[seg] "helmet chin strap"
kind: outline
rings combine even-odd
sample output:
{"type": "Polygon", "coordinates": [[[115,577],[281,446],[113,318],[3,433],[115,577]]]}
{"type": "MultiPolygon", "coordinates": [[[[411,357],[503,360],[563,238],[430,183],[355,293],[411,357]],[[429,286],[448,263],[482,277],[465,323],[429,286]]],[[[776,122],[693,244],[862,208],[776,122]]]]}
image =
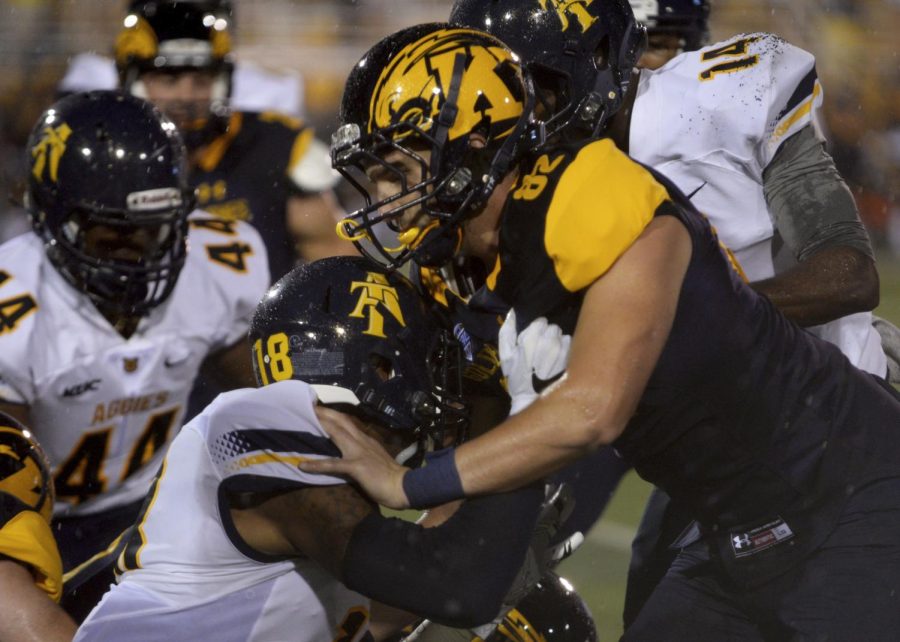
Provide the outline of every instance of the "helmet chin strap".
{"type": "Polygon", "coordinates": [[[449,132],[456,120],[459,111],[458,100],[466,64],[466,55],[462,51],[455,56],[450,85],[446,99],[441,107],[435,120],[436,124],[430,170],[432,176],[436,176],[441,165],[443,148],[449,137],[449,132]]]}

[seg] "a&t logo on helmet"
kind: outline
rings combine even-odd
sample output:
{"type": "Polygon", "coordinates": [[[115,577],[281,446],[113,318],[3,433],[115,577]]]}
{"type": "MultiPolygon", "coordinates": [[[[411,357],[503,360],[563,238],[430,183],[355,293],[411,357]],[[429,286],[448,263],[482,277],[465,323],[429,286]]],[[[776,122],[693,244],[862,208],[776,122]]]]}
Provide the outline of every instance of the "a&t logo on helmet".
{"type": "Polygon", "coordinates": [[[34,159],[32,173],[37,180],[43,181],[45,168],[49,168],[49,179],[56,183],[58,179],[58,166],[66,148],[66,141],[72,133],[71,128],[65,122],[55,128],[50,126],[44,128],[43,136],[36,146],[32,148],[31,152],[34,159]]]}
{"type": "Polygon", "coordinates": [[[588,11],[586,7],[590,6],[595,0],[539,0],[542,9],[546,10],[555,9],[559,17],[562,24],[562,31],[568,31],[570,24],[570,15],[573,16],[579,25],[582,32],[586,32],[591,25],[598,20],[598,16],[592,16],[588,11]]]}
{"type": "Polygon", "coordinates": [[[369,272],[366,281],[352,281],[350,290],[352,294],[357,290],[362,289],[359,299],[354,309],[349,316],[353,318],[365,318],[366,311],[368,311],[369,324],[364,334],[382,338],[386,338],[384,331],[384,318],[377,308],[381,305],[401,326],[406,327],[399,301],[399,296],[396,289],[390,285],[383,274],[369,272]]]}

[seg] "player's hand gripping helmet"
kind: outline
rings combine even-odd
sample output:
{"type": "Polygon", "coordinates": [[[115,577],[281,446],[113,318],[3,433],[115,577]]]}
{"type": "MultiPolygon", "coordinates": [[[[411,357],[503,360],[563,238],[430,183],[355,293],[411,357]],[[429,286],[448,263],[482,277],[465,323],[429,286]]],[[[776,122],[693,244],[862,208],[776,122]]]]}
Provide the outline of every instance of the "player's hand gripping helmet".
{"type": "Polygon", "coordinates": [[[49,465],[46,455],[30,433],[23,425],[7,414],[0,412],[0,494],[11,496],[39,513],[49,524],[52,516],[54,497],[49,465]]]}
{"type": "Polygon", "coordinates": [[[707,44],[709,39],[709,31],[708,22],[710,10],[709,0],[629,0],[636,20],[646,26],[652,47],[654,35],[673,35],[681,38],[681,51],[695,51],[707,44]]]}
{"type": "Polygon", "coordinates": [[[203,71],[213,76],[209,101],[178,98],[156,101],[158,106],[178,124],[188,148],[200,147],[225,130],[227,126],[233,72],[232,49],[233,14],[230,2],[222,0],[133,0],[115,43],[115,58],[122,89],[143,98],[149,98],[142,75],[148,72],[162,72],[174,75],[184,71],[203,71]]]}
{"type": "Polygon", "coordinates": [[[332,163],[363,195],[367,204],[339,223],[338,234],[355,242],[363,253],[394,268],[413,256],[420,265],[439,267],[451,259],[461,245],[461,220],[476,212],[521,155],[530,125],[534,93],[514,54],[490,35],[468,29],[450,28],[440,23],[407,28],[379,42],[355,65],[347,81],[340,109],[341,126],[332,138],[332,163]],[[373,199],[359,173],[374,171],[391,176],[396,192],[373,199]],[[421,211],[431,217],[432,224],[400,231],[397,221],[408,211],[421,211]],[[397,248],[385,247],[376,235],[376,225],[384,221],[401,232],[397,248]],[[420,179],[413,181],[397,168],[398,157],[417,167],[420,179]]]}
{"type": "Polygon", "coordinates": [[[467,423],[467,414],[461,395],[461,349],[449,333],[440,327],[410,282],[395,272],[390,272],[361,257],[331,257],[296,268],[271,287],[255,311],[250,330],[254,367],[259,385],[294,378],[313,385],[322,404],[333,405],[392,430],[408,435],[411,442],[426,447],[443,442],[444,435],[462,439],[467,423]]]}
{"type": "Polygon", "coordinates": [[[547,140],[554,140],[559,133],[575,139],[600,135],[611,116],[619,109],[629,85],[633,68],[645,45],[646,33],[643,27],[636,23],[627,0],[455,0],[450,19],[452,24],[485,30],[501,40],[521,57],[534,78],[541,104],[548,115],[538,114],[545,122],[547,140]]]}
{"type": "Polygon", "coordinates": [[[487,638],[486,642],[596,642],[597,636],[593,618],[587,606],[568,581],[552,572],[542,578],[533,590],[505,615],[495,631],[487,638]]]}
{"type": "Polygon", "coordinates": [[[29,174],[26,202],[34,231],[42,238],[49,260],[72,286],[86,294],[102,312],[119,317],[142,316],[169,297],[185,259],[187,219],[193,200],[184,172],[184,147],[174,125],[144,100],[116,92],[96,91],[70,95],[58,101],[40,117],[28,141],[29,174]]]}

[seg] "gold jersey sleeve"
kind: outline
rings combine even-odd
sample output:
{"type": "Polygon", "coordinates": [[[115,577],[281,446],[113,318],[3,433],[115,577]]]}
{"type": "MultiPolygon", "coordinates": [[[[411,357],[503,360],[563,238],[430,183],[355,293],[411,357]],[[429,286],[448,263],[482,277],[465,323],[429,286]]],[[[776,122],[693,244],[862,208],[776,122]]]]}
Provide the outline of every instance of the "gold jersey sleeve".
{"type": "Polygon", "coordinates": [[[560,178],[548,210],[544,232],[544,244],[559,282],[570,292],[578,292],[605,274],[620,256],[633,244],[653,218],[659,206],[669,199],[667,191],[648,170],[617,149],[610,140],[604,139],[583,147],[560,178]]]}
{"type": "Polygon", "coordinates": [[[30,567],[34,573],[36,585],[44,591],[55,601],[59,601],[62,590],[62,564],[58,549],[49,525],[40,514],[32,510],[23,509],[5,521],[0,529],[0,554],[30,567]]]}

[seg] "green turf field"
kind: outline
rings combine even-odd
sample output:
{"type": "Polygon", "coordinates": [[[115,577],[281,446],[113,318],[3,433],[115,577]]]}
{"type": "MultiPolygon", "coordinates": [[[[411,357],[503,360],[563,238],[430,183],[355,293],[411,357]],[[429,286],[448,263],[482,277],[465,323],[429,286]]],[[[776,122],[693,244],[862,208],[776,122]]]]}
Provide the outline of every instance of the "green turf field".
{"type": "MultiPolygon", "coordinates": [[[[570,580],[588,604],[596,620],[600,640],[605,642],[618,639],[622,632],[621,613],[624,600],[624,588],[630,548],[630,540],[649,492],[649,486],[631,472],[625,479],[603,517],[577,552],[561,564],[559,572],[570,580]]],[[[876,313],[900,326],[900,260],[880,255],[878,264],[881,281],[881,303],[876,313]]]]}

